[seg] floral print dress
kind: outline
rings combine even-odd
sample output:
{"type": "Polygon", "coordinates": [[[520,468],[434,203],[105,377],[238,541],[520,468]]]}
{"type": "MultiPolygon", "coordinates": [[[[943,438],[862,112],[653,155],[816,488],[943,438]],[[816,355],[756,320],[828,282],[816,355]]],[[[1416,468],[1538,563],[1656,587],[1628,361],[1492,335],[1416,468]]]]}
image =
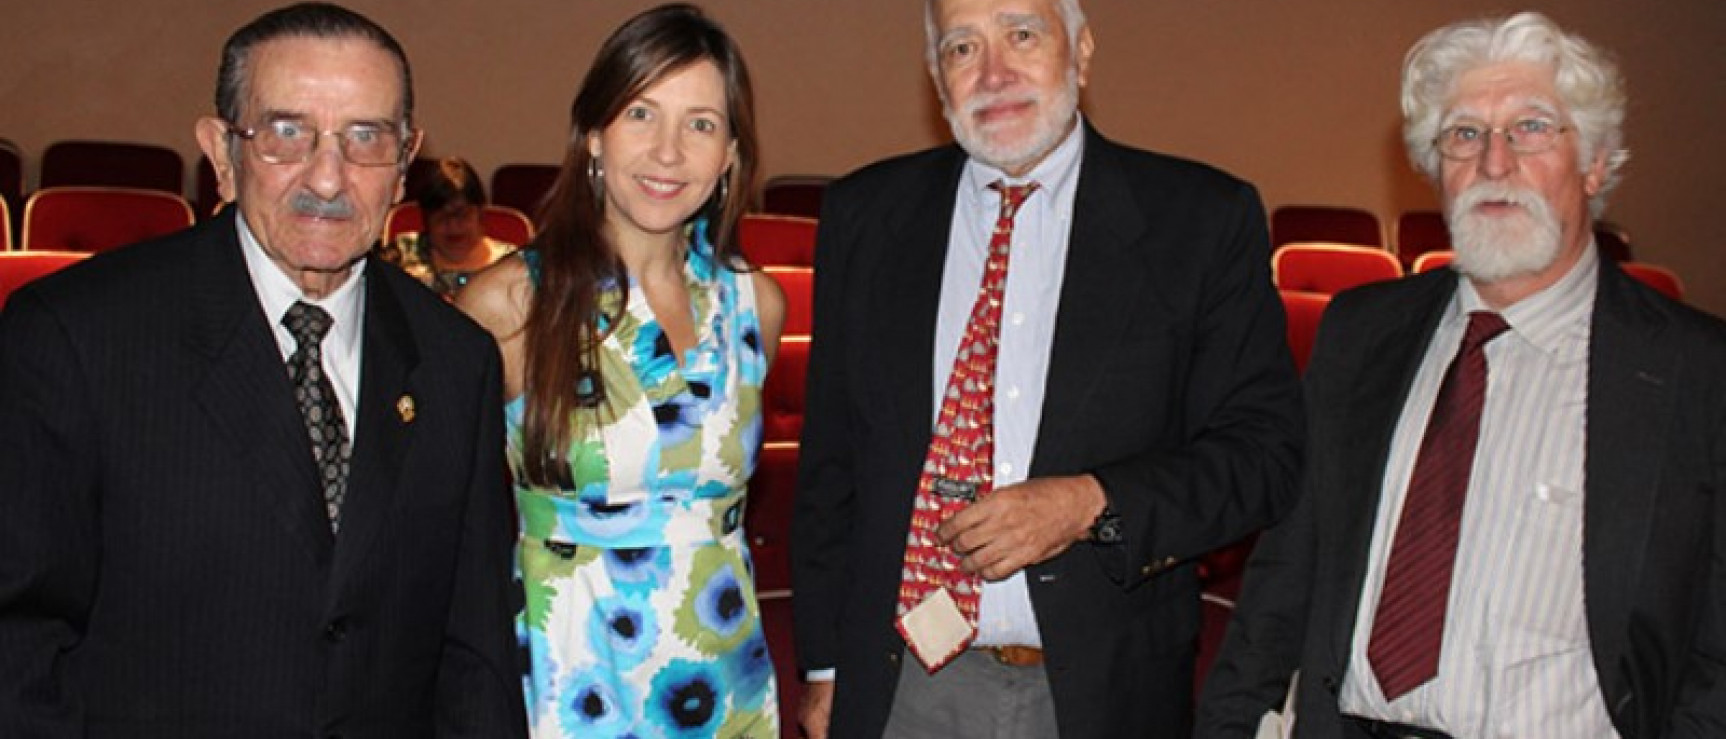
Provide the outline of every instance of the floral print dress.
{"type": "MultiPolygon", "coordinates": [[[[530,661],[525,685],[533,737],[778,737],[777,695],[741,524],[746,490],[761,435],[761,390],[766,370],[751,276],[716,265],[705,239],[693,238],[683,267],[698,338],[680,365],[640,290],[630,289],[624,312],[615,311],[621,292],[613,287],[601,301],[602,314],[622,316],[607,332],[599,357],[608,403],[575,411],[567,479],[555,488],[516,486],[522,529],[518,560],[527,600],[518,626],[530,661]]],[[[522,399],[507,405],[511,466],[521,481],[522,399]]],[[[538,253],[523,252],[537,282],[538,253]]]]}

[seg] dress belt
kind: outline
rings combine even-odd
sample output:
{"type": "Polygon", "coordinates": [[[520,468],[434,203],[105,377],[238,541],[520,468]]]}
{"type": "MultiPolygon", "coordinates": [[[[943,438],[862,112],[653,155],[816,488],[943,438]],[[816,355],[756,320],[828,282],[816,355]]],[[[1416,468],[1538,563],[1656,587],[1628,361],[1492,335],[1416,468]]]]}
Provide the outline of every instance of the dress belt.
{"type": "Polygon", "coordinates": [[[1374,739],[1452,739],[1449,734],[1442,731],[1352,716],[1345,717],[1374,739]]]}
{"type": "Polygon", "coordinates": [[[1044,665],[1044,657],[1042,648],[1020,645],[1003,645],[1001,646],[976,646],[972,650],[988,654],[1001,664],[1014,667],[1038,667],[1044,665]]]}

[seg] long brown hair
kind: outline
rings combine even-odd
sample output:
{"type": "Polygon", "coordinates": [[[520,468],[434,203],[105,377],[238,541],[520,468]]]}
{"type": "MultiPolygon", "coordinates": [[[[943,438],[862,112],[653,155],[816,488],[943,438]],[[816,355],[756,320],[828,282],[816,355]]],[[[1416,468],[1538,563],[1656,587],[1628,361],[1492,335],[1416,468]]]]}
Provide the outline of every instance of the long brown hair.
{"type": "MultiPolygon", "coordinates": [[[[751,83],[744,60],[735,42],[696,6],[678,3],[659,6],[629,19],[603,43],[572,105],[570,139],[560,172],[540,216],[540,235],[533,246],[540,254],[541,271],[525,326],[523,452],[526,483],[558,487],[568,480],[566,453],[572,434],[570,418],[575,408],[606,403],[597,355],[601,340],[600,291],[612,283],[627,291],[627,272],[603,232],[603,192],[589,176],[594,163],[587,144],[589,136],[610,125],[628,104],[657,82],[701,60],[714,63],[724,80],[730,129],[736,145],[737,159],[706,204],[692,218],[707,217],[708,237],[719,265],[739,266],[736,232],[756,176],[758,150],[751,83]]],[[[618,316],[608,316],[605,325],[615,325],[618,316]]]]}

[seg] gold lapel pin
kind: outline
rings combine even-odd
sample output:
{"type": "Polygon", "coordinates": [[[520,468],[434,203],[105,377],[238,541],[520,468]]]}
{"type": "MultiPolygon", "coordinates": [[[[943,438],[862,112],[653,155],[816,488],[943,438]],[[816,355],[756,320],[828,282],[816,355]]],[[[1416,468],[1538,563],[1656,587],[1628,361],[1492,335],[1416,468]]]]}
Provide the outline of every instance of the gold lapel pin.
{"type": "Polygon", "coordinates": [[[405,394],[398,399],[395,407],[403,423],[412,423],[415,417],[416,412],[415,401],[411,395],[405,394]]]}

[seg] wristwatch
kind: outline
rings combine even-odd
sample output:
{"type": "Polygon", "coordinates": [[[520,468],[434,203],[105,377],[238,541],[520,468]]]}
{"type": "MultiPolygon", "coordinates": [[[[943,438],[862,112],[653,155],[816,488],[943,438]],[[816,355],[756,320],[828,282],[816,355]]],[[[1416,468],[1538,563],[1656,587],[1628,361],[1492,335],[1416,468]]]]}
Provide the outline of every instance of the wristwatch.
{"type": "Polygon", "coordinates": [[[1093,543],[1107,545],[1118,544],[1122,542],[1124,538],[1121,516],[1107,503],[1091,525],[1089,531],[1089,538],[1093,543]]]}

